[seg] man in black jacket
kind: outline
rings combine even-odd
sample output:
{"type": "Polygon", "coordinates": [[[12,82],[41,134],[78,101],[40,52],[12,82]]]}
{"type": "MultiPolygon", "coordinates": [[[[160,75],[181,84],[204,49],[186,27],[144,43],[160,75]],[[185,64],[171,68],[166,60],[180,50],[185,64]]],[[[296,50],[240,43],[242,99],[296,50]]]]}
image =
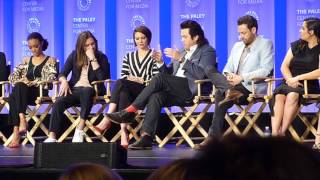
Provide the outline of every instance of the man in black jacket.
{"type": "MultiPolygon", "coordinates": [[[[128,108],[120,112],[112,113],[107,115],[114,123],[130,123],[134,122],[134,117],[137,110],[142,110],[147,107],[145,116],[141,131],[142,136],[141,140],[134,143],[129,146],[130,149],[148,149],[152,148],[152,138],[154,137],[161,110],[163,106],[181,105],[183,106],[191,102],[197,90],[194,80],[206,79],[205,69],[209,67],[215,67],[216,61],[216,54],[214,49],[209,44],[200,25],[196,21],[188,20],[181,23],[181,36],[184,48],[181,52],[177,49],[169,48],[164,49],[164,54],[173,60],[167,67],[164,63],[161,58],[154,58],[159,60],[157,64],[161,73],[155,76],[148,85],[128,108]]],[[[155,52],[153,56],[162,56],[160,52],[155,52]]]]}

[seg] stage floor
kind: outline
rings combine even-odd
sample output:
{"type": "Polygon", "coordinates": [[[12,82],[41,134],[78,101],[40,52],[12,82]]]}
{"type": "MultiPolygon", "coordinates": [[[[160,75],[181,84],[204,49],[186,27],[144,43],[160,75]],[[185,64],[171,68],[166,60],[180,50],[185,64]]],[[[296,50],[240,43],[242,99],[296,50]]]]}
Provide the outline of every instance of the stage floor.
{"type": "MultiPolygon", "coordinates": [[[[175,144],[168,144],[163,148],[159,148],[155,145],[152,150],[128,150],[128,160],[127,158],[128,167],[124,169],[114,169],[125,179],[143,179],[150,175],[153,171],[155,169],[172,161],[176,159],[187,158],[193,157],[198,152],[187,146],[176,147],[175,144]]],[[[61,169],[37,169],[33,167],[34,147],[30,145],[26,145],[16,149],[12,149],[0,146],[0,174],[1,180],[6,179],[18,179],[25,176],[30,178],[37,179],[45,178],[46,179],[55,179],[64,171],[61,169]]]]}

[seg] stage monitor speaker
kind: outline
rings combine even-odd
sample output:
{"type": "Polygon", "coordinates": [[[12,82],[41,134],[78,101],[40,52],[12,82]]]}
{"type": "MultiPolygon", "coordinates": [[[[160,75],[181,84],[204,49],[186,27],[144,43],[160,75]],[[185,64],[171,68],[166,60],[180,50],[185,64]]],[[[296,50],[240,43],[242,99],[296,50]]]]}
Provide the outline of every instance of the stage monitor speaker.
{"type": "Polygon", "coordinates": [[[104,165],[110,168],[118,168],[125,167],[127,162],[127,150],[123,148],[118,144],[114,143],[37,143],[34,150],[34,166],[37,168],[65,168],[72,164],[88,162],[93,163],[104,165]]]}

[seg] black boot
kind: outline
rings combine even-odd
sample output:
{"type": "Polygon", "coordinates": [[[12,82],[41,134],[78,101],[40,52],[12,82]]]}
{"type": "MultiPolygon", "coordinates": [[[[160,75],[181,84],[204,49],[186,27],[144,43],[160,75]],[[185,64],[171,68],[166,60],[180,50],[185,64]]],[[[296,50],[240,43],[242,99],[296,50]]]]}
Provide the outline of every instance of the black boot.
{"type": "Polygon", "coordinates": [[[134,112],[128,112],[125,110],[121,110],[121,111],[108,114],[105,115],[113,122],[118,124],[123,123],[130,124],[135,122],[135,118],[134,120],[136,113],[134,112]]]}
{"type": "Polygon", "coordinates": [[[130,147],[127,148],[134,150],[152,149],[152,138],[150,136],[146,135],[145,135],[143,136],[142,136],[140,140],[128,146],[130,147]]]}

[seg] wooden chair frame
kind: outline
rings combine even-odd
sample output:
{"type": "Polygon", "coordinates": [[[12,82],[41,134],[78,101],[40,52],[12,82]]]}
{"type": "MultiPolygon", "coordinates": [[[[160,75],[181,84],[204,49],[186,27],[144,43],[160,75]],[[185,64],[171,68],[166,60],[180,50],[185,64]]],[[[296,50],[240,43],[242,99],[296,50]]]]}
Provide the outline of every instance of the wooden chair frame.
{"type": "Polygon", "coordinates": [[[252,128],[259,136],[263,137],[264,135],[263,131],[261,129],[256,123],[258,119],[267,105],[268,102],[270,97],[269,93],[270,95],[269,89],[267,94],[260,94],[256,93],[255,88],[256,81],[257,82],[261,82],[267,79],[269,77],[259,77],[257,78],[253,78],[251,81],[251,93],[247,99],[248,103],[247,105],[241,105],[236,103],[235,105],[239,111],[240,112],[234,120],[232,119],[228,113],[226,114],[225,118],[228,124],[229,124],[229,128],[224,132],[224,136],[228,135],[232,132],[233,132],[237,135],[242,136],[246,136],[250,131],[252,128]],[[242,132],[241,131],[238,127],[239,124],[244,118],[248,123],[242,132]],[[256,112],[251,115],[250,111],[256,103],[261,103],[261,104],[256,112]]]}
{"type": "Polygon", "coordinates": [[[160,138],[156,138],[157,142],[159,143],[158,147],[162,147],[178,132],[183,136],[176,144],[176,146],[180,146],[185,140],[192,149],[195,145],[190,136],[190,133],[196,128],[205,139],[209,135],[199,123],[208,111],[210,107],[214,104],[215,96],[214,97],[215,89],[214,85],[212,92],[208,95],[203,95],[201,92],[201,88],[204,83],[212,82],[209,78],[204,80],[196,80],[195,82],[197,85],[198,94],[194,97],[193,101],[193,105],[190,107],[184,107],[178,106],[182,113],[180,117],[172,113],[168,107],[163,107],[170,120],[173,122],[174,126],[172,130],[161,140],[160,138]],[[202,110],[198,115],[194,113],[201,104],[206,104],[202,110]],[[186,130],[182,127],[187,121],[191,121],[191,125],[186,130]]]}
{"type": "MultiPolygon", "coordinates": [[[[35,102],[35,106],[28,106],[27,109],[27,113],[26,118],[27,124],[32,119],[35,123],[29,131],[28,129],[25,137],[22,142],[23,146],[29,142],[34,146],[35,145],[35,141],[33,136],[36,131],[40,128],[44,133],[47,137],[49,135],[49,131],[47,127],[43,124],[43,122],[49,113],[57,96],[58,92],[57,85],[57,81],[41,81],[43,82],[39,82],[39,88],[40,92],[39,97],[36,98],[35,102]],[[53,95],[52,97],[43,95],[44,86],[46,86],[49,84],[53,84],[53,95]],[[45,105],[47,105],[42,113],[41,111],[40,113],[40,109],[45,105]]],[[[4,145],[8,146],[11,141],[12,141],[13,135],[11,135],[7,140],[4,145]]]]}
{"type": "MultiPolygon", "coordinates": [[[[318,94],[309,94],[308,92],[308,88],[307,84],[308,80],[303,80],[304,82],[304,90],[303,99],[300,106],[297,111],[297,115],[306,127],[306,128],[302,134],[300,135],[292,125],[289,126],[288,130],[291,135],[295,140],[299,142],[306,141],[309,134],[312,133],[312,135],[316,136],[317,132],[316,128],[315,127],[319,117],[320,117],[320,108],[316,113],[315,111],[315,116],[314,116],[310,119],[309,119],[300,111],[302,110],[304,106],[319,102],[320,97],[320,93],[318,94]]],[[[272,87],[273,82],[283,80],[283,78],[271,78],[273,79],[268,79],[266,80],[269,84],[270,87],[272,87]]]]}
{"type": "MultiPolygon", "coordinates": [[[[104,111],[110,102],[111,92],[110,88],[112,80],[108,79],[109,80],[104,80],[96,81],[92,82],[92,85],[96,92],[96,96],[94,98],[94,105],[101,105],[98,109],[96,113],[88,120],[85,121],[85,127],[83,130],[85,133],[85,140],[88,142],[93,142],[92,137],[91,137],[87,134],[88,130],[92,131],[98,139],[99,139],[103,142],[109,142],[108,140],[95,129],[93,125],[100,115],[104,113],[104,111]],[[98,96],[98,85],[103,83],[103,84],[106,84],[106,94],[102,96],[98,96]]],[[[61,142],[67,138],[70,133],[74,130],[79,123],[80,121],[80,111],[76,106],[75,108],[74,106],[70,108],[65,110],[64,113],[71,122],[71,124],[63,134],[58,138],[57,142],[61,142]],[[70,109],[72,109],[75,113],[76,114],[71,113],[70,109]]]]}

